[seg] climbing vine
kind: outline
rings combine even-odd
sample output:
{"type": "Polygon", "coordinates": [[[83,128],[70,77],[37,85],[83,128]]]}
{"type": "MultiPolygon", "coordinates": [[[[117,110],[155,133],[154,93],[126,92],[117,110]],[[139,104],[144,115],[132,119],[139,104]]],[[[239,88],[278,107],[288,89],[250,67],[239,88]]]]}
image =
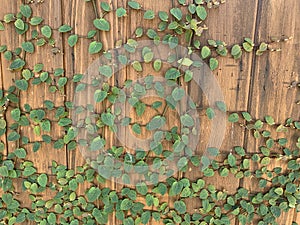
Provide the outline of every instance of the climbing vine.
{"type": "Polygon", "coordinates": [[[14,27],[15,33],[10,33],[12,39],[19,35],[22,40],[21,45],[9,50],[5,42],[0,45],[1,58],[9,63],[9,70],[16,75],[11,88],[0,90],[0,134],[2,138],[0,145],[0,185],[1,189],[0,210],[0,224],[12,224],[34,222],[38,224],[107,224],[112,215],[121,223],[127,225],[149,224],[152,220],[165,224],[200,224],[229,224],[236,218],[242,225],[256,221],[258,225],[277,224],[276,219],[289,210],[300,211],[300,164],[299,159],[300,139],[299,134],[300,122],[290,118],[280,125],[269,114],[262,118],[254,118],[247,112],[229,112],[223,99],[219,99],[203,109],[185,93],[185,86],[198,79],[196,71],[208,65],[210,72],[219,68],[219,57],[231,57],[238,61],[243,54],[252,53],[258,56],[273,51],[281,51],[271,47],[270,43],[289,41],[290,37],[257,43],[246,36],[243,42],[229,46],[222,40],[209,40],[202,44],[199,39],[208,28],[205,24],[210,11],[226,2],[222,0],[195,0],[193,4],[178,0],[178,7],[156,13],[135,1],[127,1],[127,7],[113,8],[109,3],[92,0],[86,0],[81,3],[93,8],[95,18],[91,22],[95,28],[83,35],[75,33],[73,27],[67,24],[56,27],[52,27],[33,11],[31,5],[36,1],[24,1],[17,12],[6,14],[0,22],[1,35],[10,27],[14,27]],[[225,115],[227,122],[237,125],[259,143],[258,149],[247,149],[243,146],[234,146],[225,153],[215,146],[208,146],[206,154],[196,155],[191,143],[199,136],[199,122],[193,113],[202,109],[211,122],[221,115],[225,115]],[[52,54],[62,54],[53,33],[67,37],[68,48],[73,49],[82,39],[89,40],[88,54],[100,57],[95,75],[71,73],[64,68],[55,68],[51,71],[46,70],[42,62],[29,67],[27,54],[33,55],[38,51],[46,51],[46,46],[50,46],[52,54]],[[105,49],[101,39],[110,32],[113,26],[106,16],[112,14],[119,18],[125,17],[134,11],[140,12],[144,21],[158,19],[157,27],[147,29],[141,26],[136,28],[132,36],[125,41],[117,41],[114,49],[105,49]],[[28,153],[48,150],[42,147],[43,143],[52,145],[54,152],[47,151],[49,155],[57,154],[54,149],[81,150],[87,164],[71,168],[53,161],[51,167],[52,175],[39,172],[33,163],[27,159],[28,153]],[[74,101],[66,101],[60,106],[45,98],[42,107],[34,108],[28,104],[20,105],[21,94],[34,86],[42,87],[43,83],[49,93],[65,94],[65,87],[74,86],[74,101]],[[152,133],[147,148],[136,147],[130,151],[121,144],[108,145],[107,135],[117,135],[123,128],[140,137],[147,132],[152,133]],[[218,189],[207,180],[214,176],[235,178],[237,182],[249,179],[258,187],[254,190],[239,185],[235,193],[218,189]],[[137,74],[138,80],[127,79],[124,83],[116,84],[116,73],[127,66],[137,74]],[[176,172],[187,172],[196,169],[200,176],[196,179],[176,178],[176,172]],[[18,198],[18,190],[23,191],[31,202],[30,206],[23,206],[18,198]],[[108,188],[104,185],[110,180],[117,181],[125,185],[119,189],[108,188]],[[32,140],[21,131],[27,126],[40,141],[32,140]],[[51,135],[55,126],[63,129],[64,135],[58,138],[51,135]],[[161,76],[164,80],[157,80],[155,75],[145,74],[145,66],[161,76]],[[199,203],[197,208],[190,209],[186,202],[193,199],[199,203]],[[154,93],[160,99],[149,103],[143,100],[154,93]],[[140,122],[148,111],[155,112],[148,122],[140,122]],[[177,124],[166,117],[177,111],[177,124]],[[168,57],[162,58],[158,49],[167,49],[168,57]],[[6,155],[7,146],[14,143],[16,148],[6,155]],[[162,196],[168,196],[174,201],[166,202],[162,196]],[[47,193],[52,193],[53,198],[47,198],[47,193]],[[126,104],[134,110],[127,111],[126,104]],[[181,44],[186,48],[179,51],[181,44]],[[273,166],[278,161],[281,166],[273,166]]]}

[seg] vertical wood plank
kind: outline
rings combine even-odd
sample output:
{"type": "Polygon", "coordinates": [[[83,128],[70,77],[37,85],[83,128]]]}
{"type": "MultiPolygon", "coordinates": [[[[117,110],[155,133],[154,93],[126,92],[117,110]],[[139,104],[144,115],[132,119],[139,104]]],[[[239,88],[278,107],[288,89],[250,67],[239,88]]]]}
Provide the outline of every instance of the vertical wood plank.
{"type": "MultiPolygon", "coordinates": [[[[273,48],[282,48],[282,52],[268,53],[262,56],[254,56],[251,72],[251,83],[249,88],[248,105],[248,110],[254,118],[261,119],[267,115],[271,116],[279,123],[284,123],[287,118],[299,119],[299,106],[295,104],[299,98],[299,92],[294,88],[287,88],[292,82],[299,82],[299,76],[300,72],[299,67],[299,42],[300,28],[296,15],[299,15],[300,7],[295,1],[267,1],[259,1],[259,11],[257,23],[257,32],[256,41],[259,42],[269,40],[274,36],[280,38],[292,36],[295,38],[285,43],[275,44],[270,45],[273,48]]],[[[262,144],[262,141],[255,139],[250,135],[246,137],[247,151],[250,153],[257,152],[258,147],[262,144]]],[[[281,217],[276,220],[280,224],[292,224],[293,217],[295,210],[291,210],[287,213],[283,213],[281,217]]],[[[258,190],[256,182],[250,181],[245,183],[246,187],[253,191],[258,190]]],[[[280,166],[285,170],[286,167],[279,161],[273,160],[269,167],[273,167],[280,166]]],[[[253,163],[252,168],[257,168],[253,163]]],[[[276,134],[274,138],[280,137],[276,134]]]]}
{"type": "MultiPolygon", "coordinates": [[[[244,38],[247,37],[254,39],[254,35],[256,15],[257,1],[244,1],[234,0],[221,5],[217,9],[208,9],[208,19],[204,23],[209,29],[203,33],[200,39],[196,37],[193,39],[199,39],[201,43],[201,47],[207,45],[206,40],[220,40],[225,42],[229,48],[229,53],[231,45],[242,43],[244,38]],[[246,8],[251,10],[241,10],[246,8]]],[[[248,91],[250,83],[251,69],[251,65],[253,54],[245,53],[240,60],[235,60],[229,57],[218,57],[219,63],[219,68],[213,72],[223,93],[225,103],[229,112],[240,111],[247,111],[247,105],[248,91]]],[[[199,133],[200,137],[200,141],[196,151],[196,155],[202,156],[207,146],[210,136],[216,136],[213,132],[219,132],[224,129],[226,129],[225,135],[220,150],[221,155],[220,160],[224,160],[224,154],[226,155],[231,151],[233,146],[243,146],[245,133],[243,128],[238,125],[234,125],[228,122],[226,127],[221,127],[216,131],[212,131],[211,122],[207,117],[205,111],[206,107],[216,107],[213,105],[208,105],[208,101],[203,90],[200,90],[198,86],[192,83],[189,88],[190,96],[194,99],[198,99],[196,103],[199,107],[200,129],[199,133]]],[[[215,176],[211,178],[205,178],[207,184],[214,184],[218,190],[222,190],[233,195],[241,184],[232,174],[224,178],[215,173],[215,176]]],[[[196,180],[204,175],[199,171],[195,171],[195,168],[191,167],[189,172],[185,173],[185,176],[192,180],[196,180]]],[[[201,201],[190,200],[188,205],[191,210],[197,210],[201,205],[201,201]]],[[[206,76],[211,76],[210,72],[206,71],[206,76]]],[[[232,224],[235,224],[235,220],[232,220],[232,224]]]]}
{"type": "MultiPolygon", "coordinates": [[[[34,134],[33,130],[35,125],[32,121],[29,127],[23,127],[21,131],[23,135],[28,137],[31,142],[24,147],[28,152],[27,159],[31,161],[36,165],[39,172],[51,174],[51,164],[53,160],[61,164],[66,164],[66,154],[64,149],[57,150],[53,148],[53,141],[50,145],[42,141],[42,135],[50,135],[54,141],[62,137],[64,133],[63,128],[57,125],[57,120],[54,119],[55,112],[45,109],[44,103],[45,100],[49,100],[53,102],[56,107],[64,106],[64,93],[59,91],[50,94],[49,85],[45,84],[35,85],[30,84],[28,90],[25,92],[20,91],[20,106],[24,111],[24,104],[29,104],[32,109],[44,109],[46,113],[45,117],[51,121],[51,132],[41,132],[40,136],[34,134]],[[33,143],[37,141],[41,143],[41,148],[36,152],[32,151],[33,143]]],[[[26,54],[27,68],[33,68],[35,64],[40,63],[44,64],[43,71],[47,71],[54,81],[52,84],[57,84],[58,78],[54,77],[53,73],[56,68],[63,68],[63,56],[61,53],[55,54],[52,51],[53,47],[48,44],[40,47],[36,45],[34,54],[26,54]]],[[[34,14],[44,18],[43,24],[46,24],[53,28],[57,28],[62,25],[62,19],[61,17],[62,13],[61,2],[57,3],[48,1],[43,3],[30,5],[34,14]]],[[[58,31],[54,30],[52,36],[56,41],[55,47],[61,50],[63,45],[61,35],[58,31]]],[[[26,38],[31,40],[31,31],[35,29],[41,29],[33,26],[28,32],[26,38]]],[[[40,76],[37,72],[34,76],[40,76]]]]}
{"type": "MultiPolygon", "coordinates": [[[[1,31],[0,36],[0,45],[6,45],[8,51],[13,51],[20,46],[21,42],[21,38],[16,32],[13,23],[5,24],[5,31],[1,31]],[[12,34],[16,35],[12,37],[12,34]]],[[[7,61],[4,57],[2,52],[1,54],[1,86],[4,91],[8,90],[10,86],[14,85],[14,79],[18,78],[19,74],[11,71],[10,72],[9,67],[11,62],[7,61]]],[[[7,14],[12,13],[16,13],[19,9],[20,3],[14,4],[9,3],[11,2],[5,2],[2,6],[0,12],[0,18],[2,19],[7,14]]],[[[1,136],[1,140],[6,144],[5,154],[7,154],[15,149],[17,142],[7,142],[6,137],[10,131],[7,127],[6,135],[1,136]]],[[[4,118],[7,120],[7,124],[13,122],[10,116],[11,107],[7,107],[3,114],[4,118]]]]}

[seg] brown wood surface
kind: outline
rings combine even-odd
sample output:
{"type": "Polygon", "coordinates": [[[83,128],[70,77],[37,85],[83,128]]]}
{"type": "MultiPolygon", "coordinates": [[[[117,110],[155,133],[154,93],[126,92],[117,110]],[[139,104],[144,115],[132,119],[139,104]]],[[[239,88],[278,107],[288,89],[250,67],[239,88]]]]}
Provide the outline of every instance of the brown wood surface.
{"type": "MultiPolygon", "coordinates": [[[[299,82],[300,74],[300,2],[296,0],[229,0],[217,9],[209,9],[209,18],[205,23],[209,28],[200,39],[202,46],[207,39],[223,40],[230,46],[236,43],[241,43],[245,37],[249,37],[257,43],[270,40],[272,36],[282,37],[282,35],[293,36],[293,39],[285,43],[274,44],[274,48],[282,48],[282,52],[273,52],[258,56],[252,53],[243,55],[240,61],[227,57],[219,59],[220,67],[214,73],[223,92],[225,101],[229,111],[248,111],[255,118],[263,119],[266,114],[274,117],[276,121],[283,123],[288,116],[299,120],[299,107],[296,103],[300,98],[299,90],[287,87],[294,81],[299,82]]],[[[70,80],[77,73],[86,74],[89,66],[99,55],[91,56],[88,52],[88,46],[91,41],[81,37],[74,48],[70,48],[67,42],[68,34],[61,35],[55,30],[53,34],[57,41],[56,46],[62,53],[52,54],[50,46],[39,49],[32,55],[26,53],[26,60],[30,62],[30,66],[43,62],[45,66],[44,70],[51,72],[56,68],[64,68],[66,77],[70,80]]],[[[34,15],[44,17],[44,23],[56,28],[63,24],[67,24],[73,27],[72,33],[85,36],[89,30],[94,29],[92,22],[101,12],[100,1],[95,0],[98,15],[93,8],[92,2],[60,0],[45,0],[44,3],[37,3],[31,4],[34,15]]],[[[116,42],[120,40],[124,43],[130,38],[134,37],[134,32],[137,27],[156,28],[159,20],[148,21],[141,24],[143,13],[132,10],[127,17],[117,18],[115,13],[109,13],[104,17],[111,22],[111,32],[99,32],[99,37],[105,50],[113,48],[116,42]]],[[[58,150],[52,149],[50,145],[44,143],[41,148],[36,154],[28,147],[28,160],[33,161],[40,173],[47,173],[51,175],[51,165],[52,159],[73,169],[85,164],[85,160],[79,150],[67,151],[67,149],[58,150]]],[[[44,86],[30,87],[28,92],[21,92],[20,108],[26,103],[30,104],[32,108],[43,108],[43,103],[45,99],[54,101],[56,106],[61,106],[66,101],[73,101],[75,85],[70,82],[62,94],[51,94],[44,86]]],[[[227,124],[226,135],[221,148],[221,152],[226,153],[230,152],[233,146],[239,145],[245,147],[249,153],[257,152],[258,142],[239,125],[227,124]]],[[[249,180],[239,182],[232,175],[226,178],[214,177],[205,181],[216,185],[218,189],[234,193],[239,186],[244,186],[254,190],[258,187],[249,180]]],[[[151,9],[155,11],[167,11],[178,4],[176,0],[137,0],[142,4],[144,9],[151,9]]],[[[199,109],[199,117],[201,121],[200,144],[195,153],[201,155],[206,146],[210,134],[204,131],[209,130],[210,122],[206,119],[205,112],[199,109]]],[[[0,87],[7,90],[13,83],[12,79],[17,75],[8,71],[9,64],[1,56],[0,87]]],[[[136,79],[141,76],[130,67],[116,73],[111,81],[120,85],[127,79],[136,79]]],[[[11,33],[14,28],[10,28],[0,35],[0,44],[7,44],[9,49],[20,45],[22,40],[17,36],[12,38],[11,33]]],[[[207,100],[203,93],[195,86],[190,85],[185,87],[192,97],[199,97],[197,104],[201,107],[207,107],[207,100]]],[[[16,12],[21,1],[2,1],[0,12],[0,19],[7,13],[16,12]]],[[[300,222],[300,217],[294,209],[280,217],[277,223],[290,225],[293,221],[300,222]]],[[[185,173],[178,173],[177,177],[187,177],[194,180],[201,176],[200,172],[193,170],[189,170],[185,173]]],[[[35,136],[32,131],[33,127],[22,130],[22,134],[29,137],[30,142],[41,141],[40,137],[35,136]]],[[[119,0],[108,1],[113,9],[120,7],[127,8],[127,1],[119,0]]],[[[54,139],[62,136],[64,131],[59,126],[53,126],[51,135],[54,139]]],[[[194,200],[187,200],[189,211],[197,209],[200,205],[200,201],[194,200]]],[[[114,189],[121,190],[124,186],[109,180],[104,186],[114,189]]],[[[6,153],[12,152],[17,143],[8,143],[6,153]]],[[[111,138],[110,144],[119,142],[106,129],[106,135],[111,138]]],[[[120,224],[112,214],[108,224],[120,224]]],[[[171,204],[175,200],[167,196],[160,199],[171,204]]],[[[152,111],[147,111],[143,120],[147,121],[152,115],[152,111]]],[[[78,191],[80,195],[84,194],[86,186],[81,185],[78,191]]],[[[168,113],[168,118],[173,121],[177,113],[168,113]]],[[[150,66],[145,66],[145,74],[152,72],[150,66]]],[[[281,166],[280,162],[275,162],[270,166],[281,166]]],[[[144,138],[148,136],[143,132],[138,138],[144,138]]],[[[24,198],[23,203],[27,205],[30,201],[24,198]]],[[[238,224],[238,221],[233,219],[231,224],[238,224]]],[[[5,117],[11,122],[8,112],[5,117]]],[[[6,138],[2,138],[2,142],[6,142],[6,138]]]]}

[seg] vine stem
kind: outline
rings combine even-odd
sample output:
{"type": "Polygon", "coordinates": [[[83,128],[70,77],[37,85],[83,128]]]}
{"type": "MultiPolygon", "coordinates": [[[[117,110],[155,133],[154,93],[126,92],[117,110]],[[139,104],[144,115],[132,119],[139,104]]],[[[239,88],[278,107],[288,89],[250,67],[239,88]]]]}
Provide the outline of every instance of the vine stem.
{"type": "MultiPolygon", "coordinates": [[[[95,0],[92,0],[93,7],[96,19],[100,18],[99,17],[99,14],[97,8],[95,0]]],[[[100,32],[101,31],[97,30],[97,41],[100,41],[100,32]]]]}

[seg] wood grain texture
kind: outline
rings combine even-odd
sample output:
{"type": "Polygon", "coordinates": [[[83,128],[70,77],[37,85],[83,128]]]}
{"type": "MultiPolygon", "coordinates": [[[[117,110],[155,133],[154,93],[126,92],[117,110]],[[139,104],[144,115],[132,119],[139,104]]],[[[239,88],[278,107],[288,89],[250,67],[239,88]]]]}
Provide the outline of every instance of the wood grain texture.
{"type": "MultiPolygon", "coordinates": [[[[288,88],[294,82],[299,82],[300,75],[299,62],[300,62],[299,47],[300,28],[297,18],[300,12],[300,5],[294,1],[271,1],[267,0],[258,2],[256,27],[255,34],[255,43],[269,40],[273,37],[284,38],[293,37],[293,39],[285,43],[275,44],[271,44],[271,48],[283,48],[280,52],[266,54],[262,56],[253,56],[250,83],[248,94],[248,103],[247,110],[254,118],[261,119],[266,115],[270,115],[279,123],[283,123],[288,117],[299,119],[299,107],[296,103],[299,99],[299,91],[295,88],[288,88]]],[[[290,210],[289,213],[285,213],[277,220],[278,224],[290,224],[294,221],[299,223],[299,214],[294,210],[290,210]]],[[[257,152],[258,148],[261,144],[261,141],[255,139],[248,134],[245,138],[246,148],[248,152],[257,152]]],[[[245,182],[244,186],[250,190],[257,190],[257,183],[251,180],[245,182]]],[[[273,160],[269,167],[282,167],[281,162],[273,160]]],[[[256,168],[256,164],[252,164],[252,168],[256,168]]],[[[280,138],[278,134],[275,138],[280,138]]]]}
{"type": "MultiPolygon", "coordinates": [[[[254,40],[254,35],[256,16],[257,1],[247,1],[233,0],[215,9],[208,10],[208,15],[209,19],[205,22],[209,30],[203,32],[202,38],[194,38],[200,40],[202,46],[206,45],[208,40],[220,40],[225,42],[228,46],[230,51],[231,46],[236,43],[241,43],[246,36],[254,40]],[[241,10],[246,8],[252,10],[241,10]]],[[[205,76],[215,76],[217,80],[218,84],[221,88],[225,103],[229,112],[242,111],[246,111],[247,107],[248,91],[250,83],[251,71],[251,66],[253,54],[244,54],[240,60],[235,60],[228,57],[218,57],[220,67],[211,74],[207,70],[205,76]]],[[[204,109],[208,107],[214,108],[214,105],[209,105],[206,94],[200,89],[198,85],[190,84],[190,95],[195,99],[199,100],[195,103],[199,106],[200,130],[200,142],[196,151],[196,155],[203,155],[208,145],[210,137],[217,137],[219,132],[225,129],[225,135],[223,141],[221,139],[220,154],[227,154],[231,151],[233,146],[243,146],[245,132],[243,128],[237,124],[232,124],[227,122],[226,127],[218,127],[218,129],[212,129],[212,123],[207,117],[204,109]]],[[[207,184],[213,184],[219,189],[231,194],[235,193],[240,184],[239,180],[232,175],[224,178],[215,173],[215,176],[211,178],[205,178],[207,184]]],[[[185,176],[195,180],[204,175],[192,167],[190,172],[185,173],[185,176]]],[[[201,201],[190,200],[189,203],[190,210],[195,210],[201,206],[201,201]]],[[[238,223],[233,219],[232,224],[238,223]]]]}
{"type": "MultiPolygon", "coordinates": [[[[35,135],[33,131],[35,125],[32,121],[30,125],[31,126],[22,128],[22,134],[30,138],[30,144],[26,145],[28,149],[28,160],[31,161],[38,166],[37,170],[41,173],[46,173],[51,174],[51,170],[52,160],[53,160],[60,164],[66,164],[66,153],[65,149],[61,149],[57,150],[53,148],[53,144],[49,144],[43,143],[42,138],[43,134],[51,136],[54,141],[63,136],[64,132],[63,128],[57,125],[57,119],[54,119],[55,112],[45,109],[44,103],[45,100],[49,100],[53,102],[56,107],[64,106],[65,98],[64,90],[53,93],[49,93],[49,85],[44,83],[38,86],[36,85],[30,85],[26,92],[21,91],[20,104],[21,107],[24,111],[24,104],[29,104],[32,109],[44,109],[46,113],[46,118],[51,121],[51,132],[41,132],[41,135],[35,135]],[[32,151],[33,143],[37,141],[42,142],[42,147],[36,152],[32,151]]],[[[54,70],[58,68],[64,68],[63,62],[64,58],[62,53],[55,54],[51,51],[55,47],[62,51],[63,45],[62,38],[58,31],[54,30],[52,37],[57,41],[54,47],[49,44],[40,47],[36,47],[35,54],[30,54],[26,53],[25,59],[28,63],[28,68],[33,68],[35,64],[41,63],[44,64],[43,71],[47,71],[53,80],[52,85],[58,83],[58,78],[53,75],[54,70]]],[[[57,29],[58,27],[62,25],[62,9],[61,3],[50,2],[46,2],[42,4],[32,4],[31,6],[34,14],[38,16],[42,16],[48,13],[56,16],[52,17],[44,17],[44,24],[57,29]]],[[[33,26],[28,32],[26,37],[28,41],[31,39],[31,31],[38,28],[33,26]]],[[[39,76],[36,72],[35,76],[39,76]]]]}

